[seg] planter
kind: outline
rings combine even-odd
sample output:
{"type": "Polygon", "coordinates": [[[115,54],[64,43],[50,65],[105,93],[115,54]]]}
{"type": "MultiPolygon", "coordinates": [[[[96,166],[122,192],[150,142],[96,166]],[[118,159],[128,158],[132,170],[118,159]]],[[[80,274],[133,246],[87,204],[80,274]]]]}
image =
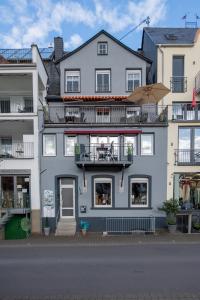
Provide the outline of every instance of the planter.
{"type": "Polygon", "coordinates": [[[169,233],[174,234],[176,233],[176,224],[172,225],[168,224],[168,227],[169,233]]]}
{"type": "Polygon", "coordinates": [[[44,227],[44,234],[45,236],[49,236],[50,232],[50,227],[44,227]]]}
{"type": "Polygon", "coordinates": [[[86,236],[87,232],[87,230],[83,228],[82,230],[81,228],[82,235],[85,236],[86,236]]]}

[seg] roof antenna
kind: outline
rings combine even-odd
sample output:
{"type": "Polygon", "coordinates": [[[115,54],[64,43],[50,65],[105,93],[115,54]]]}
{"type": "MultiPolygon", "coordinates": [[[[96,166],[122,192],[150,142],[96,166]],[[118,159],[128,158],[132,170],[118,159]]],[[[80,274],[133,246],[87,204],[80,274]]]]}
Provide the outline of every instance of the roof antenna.
{"type": "Polygon", "coordinates": [[[129,31],[119,39],[120,41],[126,37],[128,35],[134,31],[144,23],[147,23],[145,24],[149,27],[150,22],[150,18],[148,15],[147,18],[141,21],[139,24],[129,31]]]}
{"type": "Polygon", "coordinates": [[[198,21],[200,18],[197,14],[193,15],[195,16],[196,21],[187,21],[187,18],[189,13],[187,14],[185,14],[182,18],[182,20],[185,20],[185,28],[197,28],[198,26],[198,21]]]}

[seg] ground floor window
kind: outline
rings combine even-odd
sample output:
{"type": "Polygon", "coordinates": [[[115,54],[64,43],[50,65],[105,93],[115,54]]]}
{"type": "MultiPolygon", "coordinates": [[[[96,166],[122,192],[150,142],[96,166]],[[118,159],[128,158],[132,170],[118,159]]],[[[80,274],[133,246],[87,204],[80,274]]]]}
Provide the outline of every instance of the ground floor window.
{"type": "Polygon", "coordinates": [[[112,207],[112,179],[110,178],[95,178],[94,181],[94,206],[97,207],[112,207]]]}
{"type": "Polygon", "coordinates": [[[1,204],[2,208],[29,208],[30,206],[30,180],[29,176],[24,175],[22,176],[14,176],[9,175],[5,176],[0,176],[0,186],[1,204]]]}
{"type": "Polygon", "coordinates": [[[148,207],[149,203],[149,179],[147,178],[131,178],[130,183],[130,206],[133,207],[148,207]]]}
{"type": "Polygon", "coordinates": [[[175,174],[174,177],[174,198],[178,199],[179,201],[180,207],[183,209],[200,209],[200,174],[198,173],[185,173],[183,174],[175,174]]]}

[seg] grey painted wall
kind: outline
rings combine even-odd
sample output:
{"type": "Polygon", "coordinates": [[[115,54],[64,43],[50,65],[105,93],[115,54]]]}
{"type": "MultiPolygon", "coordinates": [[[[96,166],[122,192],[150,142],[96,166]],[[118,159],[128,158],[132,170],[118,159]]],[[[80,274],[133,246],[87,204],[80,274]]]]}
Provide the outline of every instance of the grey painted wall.
{"type": "MultiPolygon", "coordinates": [[[[120,171],[112,172],[108,170],[102,171],[86,171],[87,189],[86,193],[83,190],[83,170],[77,167],[74,161],[74,157],[64,157],[64,128],[44,128],[43,133],[56,133],[57,145],[57,157],[41,157],[41,189],[42,197],[45,189],[53,190],[54,192],[56,207],[59,208],[59,202],[58,195],[55,195],[56,185],[55,176],[68,175],[78,176],[76,205],[77,217],[100,217],[117,216],[115,217],[128,216],[164,216],[160,211],[156,210],[166,198],[167,162],[167,127],[150,128],[144,127],[140,129],[145,133],[154,132],[155,136],[155,155],[151,156],[135,156],[132,165],[125,170],[124,175],[124,186],[122,191],[120,190],[119,185],[122,173],[120,171]],[[128,209],[128,203],[129,199],[128,190],[128,177],[132,175],[146,175],[151,176],[152,185],[151,190],[151,209],[128,209]],[[92,208],[92,175],[112,175],[115,179],[115,209],[106,209],[92,208]],[[87,205],[87,213],[80,213],[80,205],[87,205]]],[[[89,142],[89,136],[78,136],[78,142],[88,144],[89,142]]],[[[140,135],[138,135],[138,147],[140,150],[140,135]]],[[[40,137],[40,145],[42,145],[42,133],[40,137]]]]}
{"type": "MultiPolygon", "coordinates": [[[[105,93],[95,93],[95,68],[105,69],[111,69],[111,93],[108,94],[117,95],[123,95],[130,94],[130,92],[126,92],[126,83],[125,79],[126,73],[125,68],[142,69],[142,85],[146,85],[146,71],[147,63],[143,60],[133,54],[116,43],[108,37],[103,34],[97,38],[80,50],[60,63],[61,95],[67,95],[64,90],[64,84],[65,80],[64,71],[66,69],[80,69],[81,77],[81,95],[101,95],[101,94],[105,95],[105,93]],[[97,55],[97,42],[102,41],[108,42],[108,55],[97,55]]],[[[73,96],[73,93],[68,94],[73,96]]]]}
{"type": "Polygon", "coordinates": [[[144,56],[152,60],[152,63],[148,78],[150,83],[156,83],[157,81],[157,47],[152,41],[146,33],[147,32],[144,32],[143,41],[143,48],[142,48],[144,56]]]}

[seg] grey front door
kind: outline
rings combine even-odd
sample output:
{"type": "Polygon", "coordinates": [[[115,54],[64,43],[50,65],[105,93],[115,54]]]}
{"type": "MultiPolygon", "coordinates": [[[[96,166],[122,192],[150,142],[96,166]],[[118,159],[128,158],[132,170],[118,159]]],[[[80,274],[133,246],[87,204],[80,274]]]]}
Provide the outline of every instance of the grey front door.
{"type": "Polygon", "coordinates": [[[60,181],[60,214],[61,218],[75,218],[75,180],[70,178],[61,178],[60,181]]]}

